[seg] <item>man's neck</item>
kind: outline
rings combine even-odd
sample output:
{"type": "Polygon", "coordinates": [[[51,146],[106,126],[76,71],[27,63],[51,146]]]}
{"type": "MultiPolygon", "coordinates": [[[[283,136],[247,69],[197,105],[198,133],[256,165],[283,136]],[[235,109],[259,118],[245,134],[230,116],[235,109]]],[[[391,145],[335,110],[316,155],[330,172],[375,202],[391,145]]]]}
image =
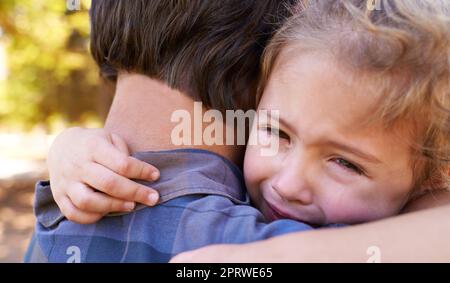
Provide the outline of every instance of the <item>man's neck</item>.
{"type": "Polygon", "coordinates": [[[184,110],[189,112],[191,117],[194,117],[194,100],[186,95],[176,90],[170,88],[165,84],[161,82],[142,75],[134,74],[120,74],[117,83],[115,97],[105,124],[105,129],[122,137],[127,143],[131,152],[144,151],[170,150],[184,148],[191,148],[202,149],[214,152],[230,160],[241,166],[244,148],[242,146],[226,145],[174,145],[171,139],[171,133],[176,124],[170,121],[173,112],[179,110],[184,110]]]}

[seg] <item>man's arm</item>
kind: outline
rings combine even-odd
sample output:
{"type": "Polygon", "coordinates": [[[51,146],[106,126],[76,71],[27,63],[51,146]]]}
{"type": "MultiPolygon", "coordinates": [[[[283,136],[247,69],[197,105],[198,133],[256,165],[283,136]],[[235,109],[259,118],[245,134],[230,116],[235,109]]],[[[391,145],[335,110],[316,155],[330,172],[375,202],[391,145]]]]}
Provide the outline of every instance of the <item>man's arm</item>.
{"type": "Polygon", "coordinates": [[[249,244],[228,246],[224,245],[213,246],[182,254],[174,258],[172,262],[309,262],[364,262],[371,261],[392,262],[450,262],[450,222],[447,218],[450,214],[450,205],[406,214],[370,223],[335,229],[316,230],[289,234],[249,244]]]}
{"type": "Polygon", "coordinates": [[[260,245],[271,251],[283,250],[285,252],[277,252],[278,258],[283,258],[290,261],[328,261],[335,262],[348,261],[365,262],[371,259],[374,253],[379,253],[380,262],[450,262],[450,222],[447,217],[450,213],[450,206],[436,208],[407,214],[380,221],[345,228],[326,231],[313,231],[300,234],[293,234],[271,239],[260,245]],[[296,252],[287,252],[297,246],[296,252]],[[369,247],[375,247],[376,251],[374,249],[369,247]]]}

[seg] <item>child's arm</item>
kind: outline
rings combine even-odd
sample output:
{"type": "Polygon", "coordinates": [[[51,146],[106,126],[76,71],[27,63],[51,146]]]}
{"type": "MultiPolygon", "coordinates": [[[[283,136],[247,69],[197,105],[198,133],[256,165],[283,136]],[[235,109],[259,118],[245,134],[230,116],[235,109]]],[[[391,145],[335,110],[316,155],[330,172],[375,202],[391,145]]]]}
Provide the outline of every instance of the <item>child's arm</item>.
{"type": "Polygon", "coordinates": [[[128,211],[134,208],[134,201],[154,206],[158,199],[158,193],[131,180],[130,178],[154,181],[159,177],[159,171],[151,165],[129,156],[127,145],[121,138],[102,129],[92,129],[72,128],[64,131],[56,138],[50,149],[48,157],[48,164],[52,194],[63,214],[70,220],[84,224],[96,222],[107,213],[117,211],[128,211]]]}
{"type": "Polygon", "coordinates": [[[375,262],[379,261],[384,262],[450,262],[450,245],[448,240],[450,235],[450,222],[447,217],[450,213],[450,205],[440,207],[402,215],[375,222],[335,229],[326,229],[295,233],[277,237],[266,240],[244,245],[216,245],[181,254],[173,258],[172,262],[308,262],[375,262]]]}

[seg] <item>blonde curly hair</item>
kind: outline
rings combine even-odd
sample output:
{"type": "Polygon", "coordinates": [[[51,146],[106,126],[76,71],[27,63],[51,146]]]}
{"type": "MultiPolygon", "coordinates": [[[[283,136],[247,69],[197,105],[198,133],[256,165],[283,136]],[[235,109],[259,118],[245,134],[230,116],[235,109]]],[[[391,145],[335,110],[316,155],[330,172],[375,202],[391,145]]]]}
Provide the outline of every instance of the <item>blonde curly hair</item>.
{"type": "Polygon", "coordinates": [[[300,48],[305,51],[326,52],[342,66],[356,75],[366,74],[376,88],[380,98],[367,122],[382,121],[386,128],[392,127],[402,121],[409,121],[415,124],[414,140],[411,144],[414,152],[412,165],[415,178],[414,192],[424,192],[433,189],[450,188],[449,171],[450,165],[450,1],[446,0],[315,0],[300,2],[292,12],[292,16],[278,32],[265,51],[262,71],[258,93],[260,98],[279,54],[286,47],[300,48]]]}

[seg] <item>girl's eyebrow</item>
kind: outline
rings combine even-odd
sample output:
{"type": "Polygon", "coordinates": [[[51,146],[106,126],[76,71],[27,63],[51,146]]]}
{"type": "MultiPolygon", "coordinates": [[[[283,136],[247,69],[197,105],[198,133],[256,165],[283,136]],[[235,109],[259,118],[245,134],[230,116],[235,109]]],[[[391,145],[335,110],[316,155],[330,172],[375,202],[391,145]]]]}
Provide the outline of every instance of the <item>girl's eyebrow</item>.
{"type": "MultiPolygon", "coordinates": [[[[270,109],[262,108],[259,110],[266,111],[265,114],[266,116],[267,114],[268,121],[266,122],[270,122],[274,120],[278,120],[279,125],[281,125],[285,126],[288,130],[292,130],[292,128],[288,122],[284,120],[284,118],[280,115],[278,115],[274,117],[273,118],[271,112],[272,110],[270,109]]],[[[278,111],[280,112],[279,109],[278,111]]]]}
{"type": "Polygon", "coordinates": [[[340,149],[344,151],[348,152],[372,163],[382,163],[378,158],[371,154],[357,148],[331,140],[327,140],[321,143],[321,144],[340,149]]]}
{"type": "MultiPolygon", "coordinates": [[[[327,139],[318,143],[322,145],[332,147],[348,152],[361,158],[369,162],[378,164],[382,164],[383,162],[381,161],[374,155],[357,148],[358,147],[353,147],[333,140],[327,139]]],[[[281,115],[279,117],[275,117],[278,119],[280,125],[283,125],[290,130],[292,129],[289,123],[282,118],[281,115]]],[[[273,117],[271,115],[270,110],[266,109],[261,109],[267,111],[267,115],[269,119],[269,121],[271,121],[273,117]]]]}

